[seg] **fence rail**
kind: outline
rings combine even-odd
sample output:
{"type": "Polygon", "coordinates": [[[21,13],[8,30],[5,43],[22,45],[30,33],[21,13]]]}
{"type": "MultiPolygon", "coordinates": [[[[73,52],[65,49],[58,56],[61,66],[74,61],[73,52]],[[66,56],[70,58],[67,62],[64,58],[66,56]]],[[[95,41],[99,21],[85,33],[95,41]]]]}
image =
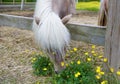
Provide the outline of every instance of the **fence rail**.
{"type": "MultiPolygon", "coordinates": [[[[83,41],[88,43],[92,43],[92,44],[104,46],[105,41],[105,37],[106,27],[100,26],[87,25],[83,25],[75,23],[69,23],[66,25],[69,30],[71,34],[71,38],[74,40],[79,41],[83,41]]],[[[0,14],[0,26],[8,26],[16,28],[24,29],[28,30],[32,30],[32,24],[33,18],[20,16],[9,15],[5,14],[0,14]]]]}

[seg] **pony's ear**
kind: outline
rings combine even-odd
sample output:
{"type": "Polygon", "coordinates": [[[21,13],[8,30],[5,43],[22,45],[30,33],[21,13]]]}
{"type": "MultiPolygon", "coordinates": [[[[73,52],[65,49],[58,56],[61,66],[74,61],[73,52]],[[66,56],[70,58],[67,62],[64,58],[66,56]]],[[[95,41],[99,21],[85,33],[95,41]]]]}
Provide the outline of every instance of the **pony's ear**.
{"type": "Polygon", "coordinates": [[[70,15],[66,15],[66,16],[62,18],[62,23],[65,24],[71,19],[72,15],[73,14],[68,14],[70,15]]]}
{"type": "Polygon", "coordinates": [[[38,26],[40,22],[40,19],[37,17],[35,17],[35,21],[38,26]]]}

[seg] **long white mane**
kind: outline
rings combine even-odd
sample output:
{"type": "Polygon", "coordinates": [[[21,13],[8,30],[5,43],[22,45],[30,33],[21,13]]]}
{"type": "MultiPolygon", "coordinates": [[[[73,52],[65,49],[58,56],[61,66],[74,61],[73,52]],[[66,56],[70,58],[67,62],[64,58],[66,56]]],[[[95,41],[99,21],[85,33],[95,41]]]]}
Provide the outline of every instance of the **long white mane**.
{"type": "Polygon", "coordinates": [[[38,24],[35,23],[35,21],[34,19],[33,26],[33,30],[35,34],[35,38],[37,42],[40,46],[43,49],[47,51],[51,51],[60,53],[62,55],[64,53],[64,49],[67,45],[68,46],[70,40],[70,36],[69,32],[62,22],[58,15],[53,12],[52,7],[52,0],[37,0],[35,12],[34,17],[36,17],[40,19],[40,23],[38,24]]]}

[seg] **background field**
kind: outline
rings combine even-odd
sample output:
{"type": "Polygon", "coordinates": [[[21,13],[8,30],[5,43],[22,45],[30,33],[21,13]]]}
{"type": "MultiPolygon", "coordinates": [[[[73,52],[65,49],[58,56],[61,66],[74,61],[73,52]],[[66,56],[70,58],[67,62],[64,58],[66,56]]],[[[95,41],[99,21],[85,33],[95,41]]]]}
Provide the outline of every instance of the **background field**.
{"type": "Polygon", "coordinates": [[[100,7],[100,2],[96,1],[91,1],[93,2],[80,2],[76,4],[76,9],[79,10],[83,10],[94,11],[98,11],[100,7]]]}

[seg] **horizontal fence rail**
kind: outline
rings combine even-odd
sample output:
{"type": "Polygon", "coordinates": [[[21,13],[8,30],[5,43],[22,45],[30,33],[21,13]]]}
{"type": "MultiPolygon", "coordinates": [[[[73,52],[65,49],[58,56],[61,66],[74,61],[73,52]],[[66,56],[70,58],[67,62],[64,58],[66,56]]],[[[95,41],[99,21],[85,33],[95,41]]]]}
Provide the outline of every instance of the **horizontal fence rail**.
{"type": "MultiPolygon", "coordinates": [[[[12,8],[17,7],[21,7],[21,5],[0,5],[0,8],[7,8],[11,7],[12,8]]],[[[34,4],[28,5],[30,4],[26,5],[25,3],[24,7],[34,7],[34,4]]]]}
{"type": "MultiPolygon", "coordinates": [[[[71,38],[74,40],[79,41],[83,41],[88,43],[92,43],[92,44],[104,46],[105,42],[105,39],[106,27],[100,26],[86,25],[82,25],[75,23],[70,23],[66,24],[66,25],[69,30],[71,34],[71,38]]],[[[24,29],[28,30],[32,30],[32,24],[33,18],[20,16],[9,15],[5,14],[0,14],[0,26],[8,26],[16,28],[24,29]]]]}

